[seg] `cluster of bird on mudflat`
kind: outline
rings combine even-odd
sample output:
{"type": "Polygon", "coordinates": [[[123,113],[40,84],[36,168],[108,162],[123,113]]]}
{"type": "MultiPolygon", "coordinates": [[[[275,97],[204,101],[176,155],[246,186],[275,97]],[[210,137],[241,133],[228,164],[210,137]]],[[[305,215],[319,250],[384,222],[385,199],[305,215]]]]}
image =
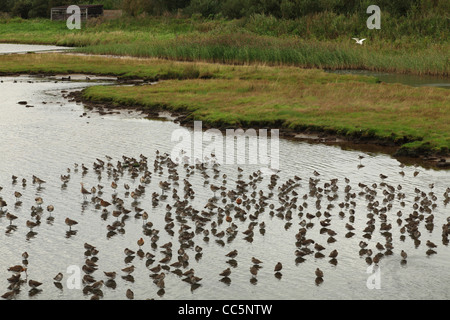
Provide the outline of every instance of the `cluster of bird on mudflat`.
{"type": "MultiPolygon", "coordinates": [[[[285,230],[289,230],[296,222],[298,228],[293,239],[296,248],[294,254],[296,266],[310,257],[317,260],[328,256],[330,264],[337,266],[339,251],[332,245],[337,241],[333,223],[345,221],[345,238],[352,238],[360,231],[359,254],[369,264],[378,264],[383,258],[394,254],[393,229],[396,223],[400,233],[399,240],[404,241],[409,236],[417,249],[421,244],[421,223],[431,233],[435,227],[433,210],[438,206],[438,197],[433,191],[434,185],[429,185],[426,191],[416,187],[413,208],[406,208],[405,195],[401,185],[394,186],[388,183],[388,176],[381,174],[379,183],[368,184],[358,183],[357,188],[345,177],[344,198],[340,202],[338,179],[322,181],[317,171],[302,184],[303,178],[294,176],[281,183],[279,174],[265,176],[258,170],[248,175],[248,179],[244,179],[243,168],[237,167],[237,179],[230,179],[220,168],[213,155],[209,162],[189,162],[175,163],[168,154],[157,151],[152,170],[147,157],[141,154],[138,158],[124,156],[115,164],[111,156],[96,160],[91,167],[76,164],[60,177],[62,190],[68,187],[75,173],[81,172],[82,177],[91,172],[97,175],[100,182],[102,174],[107,173],[108,185],[99,184],[89,187],[80,181],[80,195],[84,200],[83,205],[93,204],[101,219],[109,222],[105,237],[110,238],[125,233],[126,221],[131,218],[142,220],[142,234],[136,237],[137,249],[123,248],[126,266],[117,270],[104,270],[101,279],[93,275],[98,269],[98,251],[95,245],[84,242],[83,293],[96,300],[103,297],[103,286],[116,289],[116,276],[120,274],[125,281],[133,283],[135,266],[132,262],[136,256],[143,260],[156,287],[158,296],[163,296],[165,292],[165,278],[170,272],[190,285],[192,292],[202,285],[202,279],[189,264],[192,257],[198,262],[202,257],[204,244],[212,242],[222,247],[226,244],[232,246],[234,239],[239,236],[250,244],[256,236],[265,236],[266,216],[283,220],[285,230]],[[194,203],[196,193],[190,180],[193,174],[199,174],[203,180],[203,187],[211,190],[211,197],[198,209],[194,203]],[[355,226],[356,198],[366,200],[366,227],[358,231],[355,226]],[[328,239],[321,243],[310,236],[315,226],[328,239]],[[150,188],[152,208],[141,208],[141,201],[150,188]],[[377,225],[384,241],[371,241],[377,225]],[[165,231],[171,240],[161,244],[160,237],[165,231]],[[156,219],[164,220],[162,230],[156,227],[156,219]],[[151,250],[146,252],[142,249],[145,243],[150,243],[151,250]],[[270,182],[262,188],[257,189],[266,178],[270,182]],[[404,209],[392,212],[395,203],[404,209]],[[112,192],[108,199],[103,195],[106,189],[112,192]],[[136,185],[119,180],[125,177],[136,185]],[[156,213],[155,208],[159,208],[166,213],[156,213]],[[133,202],[127,206],[126,198],[133,202]]],[[[42,282],[28,278],[28,252],[22,252],[23,263],[7,268],[13,274],[7,279],[9,286],[1,298],[14,299],[27,284],[30,296],[39,293],[42,282]]],[[[37,197],[25,224],[28,229],[27,239],[34,236],[44,214],[48,214],[47,220],[51,222],[62,214],[52,205],[43,206],[43,197],[37,197]]],[[[283,266],[281,261],[264,261],[253,256],[249,262],[250,283],[257,284],[259,270],[271,262],[275,278],[281,279],[283,266]]],[[[225,255],[227,267],[217,275],[223,283],[230,285],[232,272],[238,265],[238,249],[233,249],[225,255]]],[[[0,194],[0,218],[5,216],[9,223],[6,227],[6,234],[17,230],[16,222],[19,217],[9,212],[7,202],[0,194]]],[[[66,237],[77,236],[77,217],[63,216],[64,221],[67,226],[66,237]]],[[[447,246],[449,241],[450,216],[442,225],[442,245],[447,246]]],[[[315,269],[315,281],[318,286],[325,280],[324,272],[319,268],[315,269]]],[[[12,185],[26,187],[27,180],[12,176],[12,185]]],[[[427,255],[436,254],[436,244],[427,239],[427,255]]],[[[58,273],[52,280],[57,288],[62,288],[63,273],[58,273]]],[[[398,249],[401,265],[406,263],[409,254],[403,249],[398,249]]],[[[21,206],[22,193],[16,191],[13,195],[15,199],[14,207],[21,206]]],[[[40,188],[47,183],[34,175],[31,182],[40,188]]],[[[445,207],[450,201],[450,187],[443,194],[445,207]]],[[[129,299],[134,299],[134,292],[128,288],[124,295],[129,299]]]]}

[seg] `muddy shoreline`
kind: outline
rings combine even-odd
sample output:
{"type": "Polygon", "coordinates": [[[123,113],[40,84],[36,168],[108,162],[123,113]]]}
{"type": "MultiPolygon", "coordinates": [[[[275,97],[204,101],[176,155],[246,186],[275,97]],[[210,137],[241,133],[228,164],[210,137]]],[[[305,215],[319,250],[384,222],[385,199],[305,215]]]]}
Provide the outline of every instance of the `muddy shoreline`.
{"type": "MultiPolygon", "coordinates": [[[[445,169],[450,169],[450,156],[446,156],[431,154],[403,154],[400,150],[400,144],[396,144],[392,141],[368,137],[354,137],[344,136],[331,132],[327,132],[310,128],[305,128],[301,130],[294,130],[275,124],[263,124],[255,122],[248,126],[240,126],[244,130],[249,128],[258,129],[279,129],[279,136],[285,139],[338,146],[347,150],[358,150],[369,153],[373,152],[380,153],[384,153],[392,156],[400,162],[406,165],[414,165],[418,164],[426,168],[445,169]]],[[[83,104],[88,110],[104,115],[107,114],[120,113],[120,109],[134,110],[142,113],[145,118],[155,120],[173,121],[185,127],[193,128],[193,117],[187,112],[174,112],[163,108],[150,110],[144,106],[138,104],[119,107],[112,103],[92,101],[83,97],[82,91],[72,91],[67,96],[67,98],[83,104]]],[[[229,127],[216,123],[207,123],[203,122],[203,130],[214,128],[225,132],[229,127]]]]}
{"type": "MultiPolygon", "coordinates": [[[[326,131],[320,129],[308,127],[293,130],[285,127],[280,123],[261,123],[256,121],[252,123],[240,126],[241,129],[279,129],[279,136],[285,139],[338,146],[347,150],[357,150],[369,153],[382,153],[390,155],[405,165],[414,165],[418,164],[426,168],[443,169],[450,170],[450,155],[424,154],[402,150],[399,146],[410,141],[399,141],[395,144],[392,140],[363,136],[344,136],[330,130],[326,131]]],[[[104,101],[98,102],[89,100],[83,97],[82,92],[78,90],[63,94],[64,98],[84,104],[86,108],[102,115],[113,114],[119,114],[122,109],[140,111],[146,119],[165,121],[173,121],[185,127],[193,128],[193,117],[187,112],[176,112],[163,108],[150,110],[143,105],[135,104],[118,107],[112,103],[104,101]]],[[[152,79],[104,74],[63,74],[39,72],[26,74],[41,78],[51,78],[55,81],[91,82],[108,81],[121,85],[149,85],[159,80],[152,79]],[[73,75],[74,79],[67,77],[73,75]]],[[[211,123],[203,122],[203,130],[214,128],[225,132],[229,127],[219,122],[211,123]]],[[[25,74],[19,73],[10,73],[0,72],[0,76],[20,76],[25,74]]]]}

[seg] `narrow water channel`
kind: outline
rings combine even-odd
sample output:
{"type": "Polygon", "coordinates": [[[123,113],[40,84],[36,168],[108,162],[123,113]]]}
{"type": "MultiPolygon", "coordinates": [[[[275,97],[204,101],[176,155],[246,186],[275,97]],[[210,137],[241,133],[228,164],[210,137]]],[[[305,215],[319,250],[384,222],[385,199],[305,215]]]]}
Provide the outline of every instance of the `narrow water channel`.
{"type": "Polygon", "coordinates": [[[38,52],[60,51],[64,51],[72,49],[69,47],[59,46],[43,45],[39,45],[17,44],[4,44],[0,43],[0,55],[3,54],[21,53],[38,52]]]}

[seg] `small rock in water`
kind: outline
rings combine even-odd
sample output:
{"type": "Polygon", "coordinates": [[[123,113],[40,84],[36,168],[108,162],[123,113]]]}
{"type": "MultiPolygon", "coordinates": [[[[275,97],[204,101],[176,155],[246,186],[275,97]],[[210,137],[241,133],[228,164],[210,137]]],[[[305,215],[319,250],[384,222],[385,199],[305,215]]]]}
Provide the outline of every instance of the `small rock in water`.
{"type": "Polygon", "coordinates": [[[27,101],[19,101],[18,104],[23,105],[27,105],[27,101]]]}

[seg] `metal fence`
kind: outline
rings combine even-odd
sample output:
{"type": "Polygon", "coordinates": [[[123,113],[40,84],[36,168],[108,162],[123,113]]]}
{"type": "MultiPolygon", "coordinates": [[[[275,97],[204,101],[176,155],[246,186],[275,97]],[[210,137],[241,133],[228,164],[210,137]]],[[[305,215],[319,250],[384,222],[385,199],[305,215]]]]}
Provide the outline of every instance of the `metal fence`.
{"type": "MultiPolygon", "coordinates": [[[[79,6],[80,8],[81,20],[84,21],[88,20],[89,18],[93,18],[98,17],[103,15],[103,7],[85,6],[79,6]]],[[[51,9],[51,20],[61,21],[66,20],[72,15],[71,13],[67,13],[67,6],[63,6],[65,7],[56,7],[51,9]]]]}

